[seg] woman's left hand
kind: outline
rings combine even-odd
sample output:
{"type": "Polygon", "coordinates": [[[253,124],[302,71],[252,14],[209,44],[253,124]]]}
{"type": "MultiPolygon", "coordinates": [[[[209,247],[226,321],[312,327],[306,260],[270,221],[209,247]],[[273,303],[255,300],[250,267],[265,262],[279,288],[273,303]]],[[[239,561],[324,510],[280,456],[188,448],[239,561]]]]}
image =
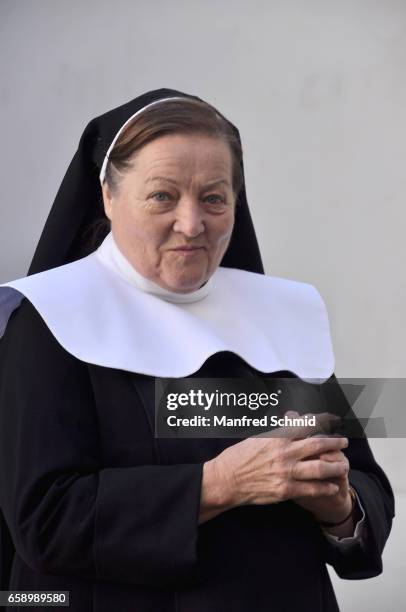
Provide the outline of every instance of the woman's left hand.
{"type": "MultiPolygon", "coordinates": [[[[336,494],[328,496],[312,497],[297,497],[291,499],[296,503],[313,514],[316,520],[325,522],[339,523],[349,515],[353,504],[350,489],[348,478],[348,474],[350,466],[347,458],[342,451],[332,451],[318,455],[309,457],[303,461],[309,461],[317,459],[324,461],[333,461],[342,463],[342,475],[338,477],[329,479],[329,481],[337,485],[338,489],[336,494]]],[[[286,415],[294,417],[300,415],[295,411],[288,411],[286,415]]],[[[319,436],[324,434],[316,434],[319,436]]]]}
{"type": "Polygon", "coordinates": [[[297,497],[292,500],[305,509],[312,513],[317,521],[336,522],[341,522],[350,514],[352,506],[352,500],[349,487],[348,475],[349,467],[349,461],[342,451],[336,451],[323,454],[316,457],[312,457],[307,460],[318,459],[326,461],[339,461],[343,463],[343,472],[342,476],[328,480],[339,487],[336,495],[317,497],[297,497]]]}

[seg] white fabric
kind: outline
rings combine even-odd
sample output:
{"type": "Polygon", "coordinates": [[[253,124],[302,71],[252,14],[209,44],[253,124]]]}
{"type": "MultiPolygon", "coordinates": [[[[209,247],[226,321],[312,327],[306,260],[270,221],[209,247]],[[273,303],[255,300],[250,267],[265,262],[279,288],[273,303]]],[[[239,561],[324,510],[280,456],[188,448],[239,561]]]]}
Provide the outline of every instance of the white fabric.
{"type": "Polygon", "coordinates": [[[186,295],[166,292],[139,275],[124,257],[109,234],[98,250],[81,260],[0,286],[0,338],[4,332],[10,315],[25,296],[32,302],[59,343],[70,353],[79,359],[90,363],[158,377],[184,377],[196,372],[211,354],[221,351],[234,352],[259,371],[266,373],[287,370],[310,382],[323,383],[334,372],[334,358],[326,308],[317,290],[309,284],[234,269],[218,268],[207,284],[197,291],[186,295]]]}

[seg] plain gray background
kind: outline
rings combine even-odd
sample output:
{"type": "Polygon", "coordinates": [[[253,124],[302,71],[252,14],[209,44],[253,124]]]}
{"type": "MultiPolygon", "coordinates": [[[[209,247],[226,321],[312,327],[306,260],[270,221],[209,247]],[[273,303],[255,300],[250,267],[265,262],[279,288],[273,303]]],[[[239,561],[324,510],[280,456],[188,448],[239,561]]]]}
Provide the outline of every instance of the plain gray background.
{"type": "MultiPolygon", "coordinates": [[[[247,193],[268,274],[310,282],[318,288],[327,303],[336,355],[336,374],[340,377],[406,377],[404,309],[406,305],[406,285],[402,265],[405,258],[406,132],[406,3],[402,0],[283,0],[203,0],[68,0],[0,0],[1,212],[0,237],[0,283],[25,274],[57,189],[88,120],[150,89],[169,87],[195,94],[218,107],[239,128],[243,142],[247,193]]],[[[370,440],[374,453],[391,480],[396,496],[397,514],[384,557],[384,574],[368,581],[342,581],[330,570],[342,611],[399,612],[406,601],[405,520],[406,515],[405,464],[402,439],[370,440]]]]}

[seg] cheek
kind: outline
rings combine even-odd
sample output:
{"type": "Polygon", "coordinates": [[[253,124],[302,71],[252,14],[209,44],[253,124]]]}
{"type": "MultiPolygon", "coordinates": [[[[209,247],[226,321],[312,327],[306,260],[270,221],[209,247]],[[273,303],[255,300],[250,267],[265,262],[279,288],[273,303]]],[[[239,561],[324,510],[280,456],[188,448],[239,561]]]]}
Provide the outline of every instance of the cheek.
{"type": "Polygon", "coordinates": [[[212,238],[214,242],[221,244],[228,240],[231,236],[234,224],[234,212],[230,212],[229,214],[214,219],[212,224],[211,231],[212,238]]]}
{"type": "Polygon", "coordinates": [[[133,243],[134,247],[141,247],[145,250],[154,250],[164,240],[167,233],[167,225],[162,219],[153,217],[145,210],[141,206],[133,205],[124,206],[119,217],[119,221],[121,228],[133,243]]]}

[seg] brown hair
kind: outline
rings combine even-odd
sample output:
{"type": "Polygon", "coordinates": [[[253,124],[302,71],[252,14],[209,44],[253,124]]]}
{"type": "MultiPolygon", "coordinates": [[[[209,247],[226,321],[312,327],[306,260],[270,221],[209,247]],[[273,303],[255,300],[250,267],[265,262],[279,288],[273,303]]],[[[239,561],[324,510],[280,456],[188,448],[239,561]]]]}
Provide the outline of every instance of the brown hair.
{"type": "Polygon", "coordinates": [[[114,192],[119,183],[119,173],[125,173],[130,167],[135,155],[144,145],[161,136],[172,133],[191,134],[200,134],[223,139],[229,145],[232,156],[232,185],[236,200],[243,183],[243,177],[241,169],[242,150],[239,138],[231,124],[210,105],[205,102],[186,98],[182,100],[176,99],[151,106],[135,117],[123,130],[109,155],[105,178],[108,187],[114,192]]]}

